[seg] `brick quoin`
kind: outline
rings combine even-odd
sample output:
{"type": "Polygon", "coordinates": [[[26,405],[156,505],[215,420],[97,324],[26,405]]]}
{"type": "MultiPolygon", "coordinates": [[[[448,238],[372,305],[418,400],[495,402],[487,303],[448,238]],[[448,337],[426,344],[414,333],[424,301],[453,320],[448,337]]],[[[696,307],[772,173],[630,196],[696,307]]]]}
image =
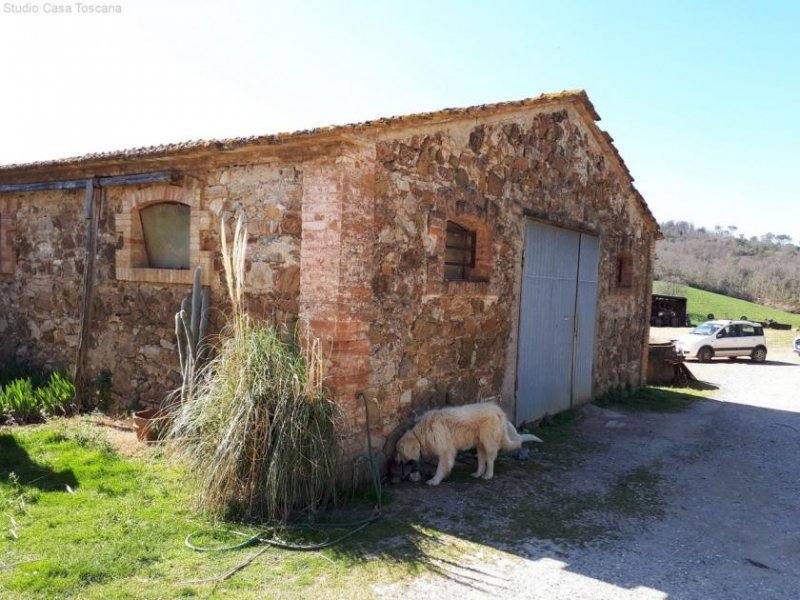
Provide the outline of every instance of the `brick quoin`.
{"type": "Polygon", "coordinates": [[[303,180],[300,303],[300,318],[307,322],[312,333],[320,339],[326,363],[326,384],[334,399],[342,408],[346,419],[345,433],[345,455],[349,454],[348,448],[358,448],[364,422],[364,409],[357,395],[368,387],[370,363],[369,318],[374,313],[372,288],[367,284],[371,279],[372,264],[374,195],[374,147],[344,145],[340,156],[308,162],[304,165],[303,180]]]}

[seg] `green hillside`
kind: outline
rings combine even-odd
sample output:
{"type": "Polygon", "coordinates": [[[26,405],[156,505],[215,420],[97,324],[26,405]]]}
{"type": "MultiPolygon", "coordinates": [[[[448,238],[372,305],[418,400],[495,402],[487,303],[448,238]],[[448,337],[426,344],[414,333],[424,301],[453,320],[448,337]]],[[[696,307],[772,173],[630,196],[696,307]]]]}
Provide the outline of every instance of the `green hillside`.
{"type": "Polygon", "coordinates": [[[800,315],[774,309],[750,302],[682,285],[659,281],[655,281],[653,287],[653,293],[687,297],[687,309],[692,323],[699,323],[705,321],[708,314],[713,313],[716,319],[738,319],[744,315],[750,320],[763,321],[769,319],[782,323],[788,323],[795,327],[800,327],[800,315]]]}

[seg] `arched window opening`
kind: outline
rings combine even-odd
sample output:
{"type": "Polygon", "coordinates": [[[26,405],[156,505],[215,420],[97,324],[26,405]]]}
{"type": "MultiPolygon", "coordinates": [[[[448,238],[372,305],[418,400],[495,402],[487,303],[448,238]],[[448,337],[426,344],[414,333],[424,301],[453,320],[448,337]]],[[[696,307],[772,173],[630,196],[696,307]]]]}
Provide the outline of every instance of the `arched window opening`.
{"type": "Polygon", "coordinates": [[[149,268],[172,269],[190,269],[190,209],[188,205],[176,202],[162,202],[147,206],[139,211],[148,264],[149,268]]]}

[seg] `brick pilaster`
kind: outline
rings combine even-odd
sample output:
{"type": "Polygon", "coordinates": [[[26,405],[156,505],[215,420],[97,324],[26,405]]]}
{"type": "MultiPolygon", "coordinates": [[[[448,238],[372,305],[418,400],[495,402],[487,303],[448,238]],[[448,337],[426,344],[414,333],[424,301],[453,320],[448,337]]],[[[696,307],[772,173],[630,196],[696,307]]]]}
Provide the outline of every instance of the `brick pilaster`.
{"type": "Polygon", "coordinates": [[[369,323],[374,313],[372,286],[375,150],[374,145],[345,144],[338,156],[304,163],[303,182],[300,300],[300,317],[309,323],[312,332],[320,338],[327,365],[328,386],[347,418],[347,432],[354,437],[345,449],[346,454],[354,454],[363,437],[364,407],[356,395],[368,386],[370,360],[369,323]]]}

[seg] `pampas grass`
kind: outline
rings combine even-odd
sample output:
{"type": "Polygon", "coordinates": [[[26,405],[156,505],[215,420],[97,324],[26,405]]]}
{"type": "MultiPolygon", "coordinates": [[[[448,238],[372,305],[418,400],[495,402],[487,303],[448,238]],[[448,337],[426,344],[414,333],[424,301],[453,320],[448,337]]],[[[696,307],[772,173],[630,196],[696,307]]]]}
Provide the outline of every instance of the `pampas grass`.
{"type": "Polygon", "coordinates": [[[285,522],[299,513],[313,512],[334,496],[338,456],[336,432],[337,407],[325,396],[323,363],[318,340],[301,334],[290,335],[281,327],[252,320],[243,309],[243,288],[247,233],[241,218],[237,222],[230,250],[222,227],[223,255],[227,288],[232,307],[228,323],[215,346],[216,354],[199,372],[196,385],[182,404],[177,407],[169,434],[169,447],[173,454],[187,461],[197,482],[199,504],[217,516],[285,522]]]}

